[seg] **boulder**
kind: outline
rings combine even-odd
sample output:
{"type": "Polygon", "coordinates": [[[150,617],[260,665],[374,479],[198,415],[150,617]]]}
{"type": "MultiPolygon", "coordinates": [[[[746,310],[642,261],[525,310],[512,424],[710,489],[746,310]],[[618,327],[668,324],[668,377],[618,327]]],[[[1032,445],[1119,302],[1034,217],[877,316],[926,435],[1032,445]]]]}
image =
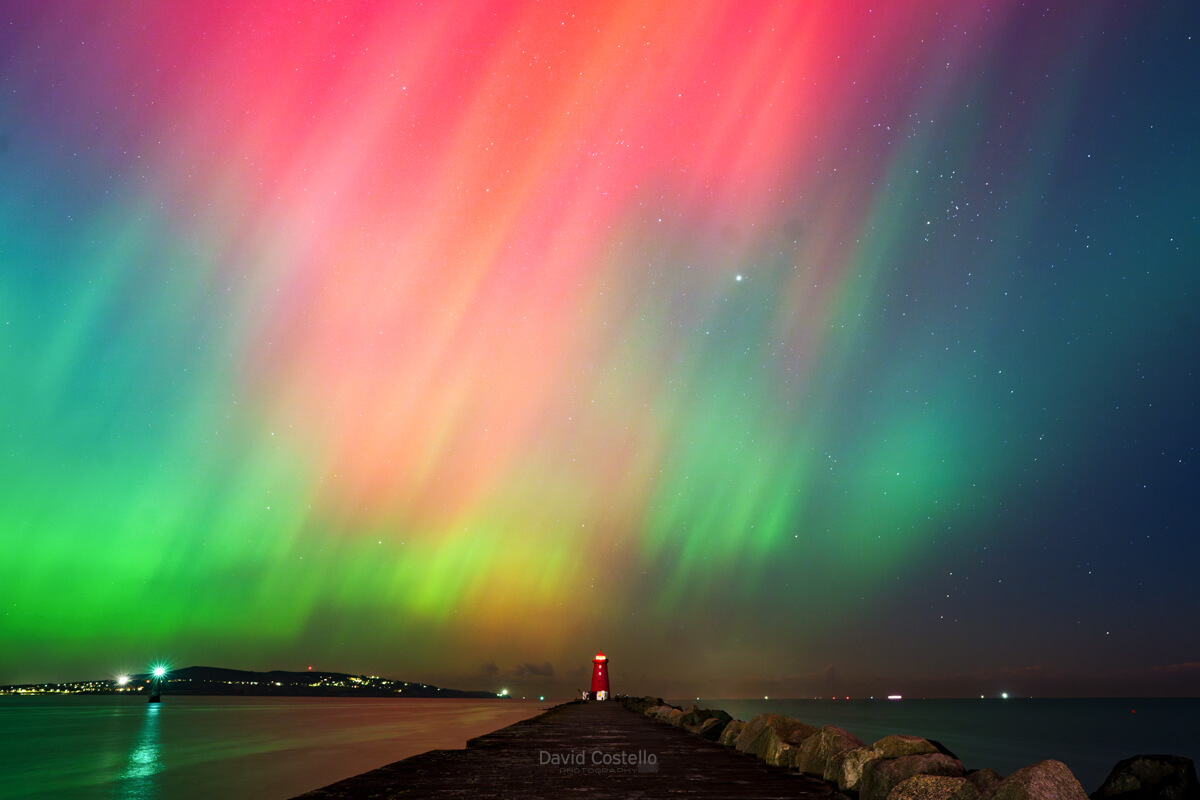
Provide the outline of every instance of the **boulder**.
{"type": "Polygon", "coordinates": [[[674,708],[662,715],[661,719],[675,727],[682,727],[682,720],[684,716],[684,712],[680,709],[674,708]]]}
{"type": "Polygon", "coordinates": [[[688,729],[692,732],[707,740],[714,741],[719,741],[725,728],[729,723],[729,721],[714,717],[710,717],[699,725],[689,726],[688,729]]]}
{"type": "Polygon", "coordinates": [[[1022,768],[1011,774],[998,785],[990,800],[1087,800],[1087,796],[1078,781],[1065,764],[1055,760],[1045,760],[1034,765],[1022,768]]]}
{"type": "Polygon", "coordinates": [[[929,775],[915,775],[905,780],[893,788],[887,796],[887,800],[951,800],[956,797],[956,793],[965,782],[963,778],[929,775]]]}
{"type": "Polygon", "coordinates": [[[793,752],[797,750],[806,738],[816,732],[817,729],[798,720],[778,714],[767,713],[759,715],[748,721],[738,736],[735,747],[740,751],[752,754],[769,764],[776,766],[788,766],[793,758],[793,752]]]}
{"type": "Polygon", "coordinates": [[[865,746],[863,742],[842,728],[827,724],[814,734],[805,739],[797,754],[792,766],[803,772],[819,776],[824,774],[830,757],[838,753],[865,746]]]}
{"type": "Polygon", "coordinates": [[[955,790],[950,796],[950,800],[986,800],[989,796],[980,792],[978,788],[964,778],[955,790]]]}
{"type": "Polygon", "coordinates": [[[1200,800],[1200,788],[1194,763],[1191,759],[1172,755],[1139,755],[1118,762],[1100,787],[1090,796],[1094,800],[1200,800]]]}
{"type": "Polygon", "coordinates": [[[875,742],[872,747],[880,751],[881,755],[886,758],[897,758],[902,756],[932,754],[941,752],[936,744],[918,736],[906,735],[889,735],[875,742]]]}
{"type": "Polygon", "coordinates": [[[716,718],[726,722],[730,721],[732,718],[728,713],[720,709],[708,709],[700,708],[693,704],[684,712],[683,722],[684,726],[699,726],[706,720],[710,718],[716,718]]]}
{"type": "Polygon", "coordinates": [[[990,797],[994,792],[997,786],[1003,781],[1003,777],[993,769],[985,769],[969,771],[965,777],[967,784],[959,791],[954,800],[973,800],[977,797],[990,797]]]}
{"type": "Polygon", "coordinates": [[[647,697],[629,697],[623,698],[621,702],[629,709],[639,713],[644,713],[651,707],[664,704],[662,698],[646,696],[647,697]]]}
{"type": "Polygon", "coordinates": [[[736,749],[742,752],[750,752],[756,755],[761,755],[761,740],[765,739],[767,724],[780,716],[776,714],[764,713],[756,716],[746,722],[740,732],[734,745],[736,749]]]}
{"type": "Polygon", "coordinates": [[[733,720],[727,723],[717,742],[725,746],[732,747],[736,746],[736,741],[743,729],[746,723],[740,720],[733,720]]]}
{"type": "Polygon", "coordinates": [[[860,800],[886,800],[892,789],[914,775],[931,775],[960,778],[964,776],[961,762],[944,754],[936,752],[917,755],[907,755],[894,758],[877,758],[866,763],[863,769],[859,790],[860,800]]]}
{"type": "Polygon", "coordinates": [[[862,773],[866,764],[881,757],[880,752],[872,747],[861,747],[839,752],[829,758],[822,777],[827,782],[836,784],[841,791],[858,791],[860,786],[862,773]]]}
{"type": "Polygon", "coordinates": [[[927,739],[928,742],[937,749],[937,751],[954,759],[960,760],[956,754],[940,742],[936,740],[927,739]]]}
{"type": "Polygon", "coordinates": [[[673,711],[679,711],[675,707],[665,704],[653,707],[645,713],[653,718],[661,721],[665,721],[673,711]]]}

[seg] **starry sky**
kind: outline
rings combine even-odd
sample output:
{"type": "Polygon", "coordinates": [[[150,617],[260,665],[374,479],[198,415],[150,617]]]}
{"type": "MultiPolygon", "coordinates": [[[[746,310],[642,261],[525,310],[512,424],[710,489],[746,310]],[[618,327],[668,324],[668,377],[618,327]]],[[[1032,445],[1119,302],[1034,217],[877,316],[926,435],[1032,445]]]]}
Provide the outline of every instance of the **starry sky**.
{"type": "Polygon", "coordinates": [[[0,683],[95,678],[164,660],[250,669],[331,669],[473,688],[568,693],[582,685],[596,649],[611,656],[613,691],[715,697],[828,694],[1200,694],[1199,319],[1200,9],[1193,3],[791,0],[784,2],[378,2],[130,0],[119,4],[3,3],[0,19],[0,683]]]}

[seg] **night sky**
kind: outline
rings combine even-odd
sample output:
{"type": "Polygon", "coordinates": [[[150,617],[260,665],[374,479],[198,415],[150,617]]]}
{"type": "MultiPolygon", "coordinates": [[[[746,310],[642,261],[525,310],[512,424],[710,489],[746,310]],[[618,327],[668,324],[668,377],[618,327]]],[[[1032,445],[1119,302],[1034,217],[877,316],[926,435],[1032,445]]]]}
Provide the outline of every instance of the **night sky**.
{"type": "Polygon", "coordinates": [[[0,683],[103,677],[150,663],[361,672],[468,688],[567,694],[580,686],[598,648],[611,656],[613,691],[715,697],[850,694],[1200,694],[1200,222],[1200,6],[1193,2],[857,2],[236,2],[133,1],[113,4],[3,3],[0,21],[0,683]]]}

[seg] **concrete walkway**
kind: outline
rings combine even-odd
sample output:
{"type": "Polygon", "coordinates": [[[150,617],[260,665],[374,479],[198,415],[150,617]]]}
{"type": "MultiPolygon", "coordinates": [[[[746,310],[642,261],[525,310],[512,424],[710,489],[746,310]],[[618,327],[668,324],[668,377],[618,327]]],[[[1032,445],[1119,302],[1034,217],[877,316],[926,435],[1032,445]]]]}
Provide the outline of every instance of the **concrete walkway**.
{"type": "Polygon", "coordinates": [[[764,764],[757,759],[628,710],[615,701],[559,705],[538,716],[469,741],[465,750],[433,750],[303,795],[304,800],[342,800],[346,798],[596,798],[825,798],[843,800],[845,796],[825,782],[764,764]]]}

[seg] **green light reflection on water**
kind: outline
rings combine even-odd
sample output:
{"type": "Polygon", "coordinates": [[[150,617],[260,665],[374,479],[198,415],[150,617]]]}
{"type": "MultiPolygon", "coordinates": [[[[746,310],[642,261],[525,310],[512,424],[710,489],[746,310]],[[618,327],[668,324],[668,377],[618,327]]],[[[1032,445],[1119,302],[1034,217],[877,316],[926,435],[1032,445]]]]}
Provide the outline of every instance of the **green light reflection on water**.
{"type": "Polygon", "coordinates": [[[162,759],[159,726],[160,705],[156,703],[146,703],[146,715],[136,743],[130,754],[128,765],[120,777],[118,787],[112,796],[131,799],[157,798],[160,793],[159,781],[154,777],[166,769],[162,759]]]}

